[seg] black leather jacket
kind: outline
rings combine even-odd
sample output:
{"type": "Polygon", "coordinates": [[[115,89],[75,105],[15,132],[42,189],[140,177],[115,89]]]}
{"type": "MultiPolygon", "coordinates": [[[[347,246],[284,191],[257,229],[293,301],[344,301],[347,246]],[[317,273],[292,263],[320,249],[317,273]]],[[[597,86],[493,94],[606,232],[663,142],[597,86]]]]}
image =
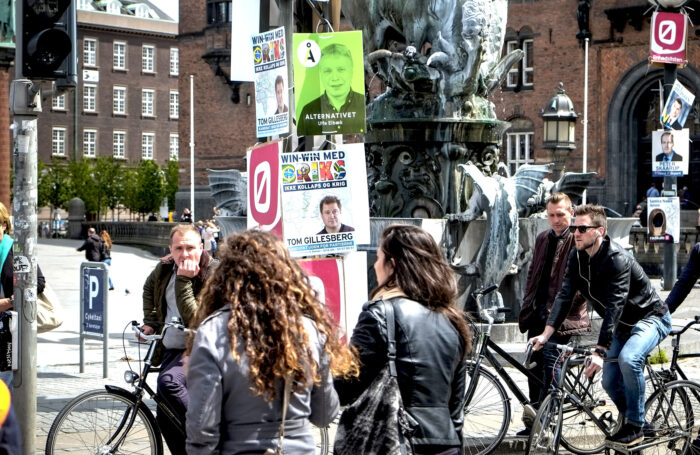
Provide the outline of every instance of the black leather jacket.
{"type": "Polygon", "coordinates": [[[568,264],[562,287],[555,300],[547,324],[557,328],[562,323],[569,311],[577,290],[581,293],[603,319],[598,344],[606,348],[610,346],[614,335],[626,336],[637,322],[650,315],[664,316],[668,309],[652,286],[649,279],[635,259],[618,244],[614,242],[606,235],[599,250],[591,257],[584,251],[572,250],[569,256],[568,264]]]}
{"type": "MultiPolygon", "coordinates": [[[[398,382],[404,406],[408,412],[420,425],[412,439],[414,445],[460,447],[467,366],[463,357],[464,345],[459,334],[447,317],[415,301],[400,297],[387,300],[394,303],[396,328],[398,382]]],[[[359,381],[336,381],[335,385],[339,395],[341,404],[348,404],[354,401],[370,384],[387,362],[387,332],[385,315],[382,306],[377,304],[380,300],[366,302],[353,333],[350,343],[360,352],[361,370],[359,381]]]]}
{"type": "Polygon", "coordinates": [[[700,277],[700,242],[698,242],[691,251],[689,259],[686,265],[683,269],[671,292],[667,298],[666,303],[672,313],[676,310],[685,299],[700,277]]]}

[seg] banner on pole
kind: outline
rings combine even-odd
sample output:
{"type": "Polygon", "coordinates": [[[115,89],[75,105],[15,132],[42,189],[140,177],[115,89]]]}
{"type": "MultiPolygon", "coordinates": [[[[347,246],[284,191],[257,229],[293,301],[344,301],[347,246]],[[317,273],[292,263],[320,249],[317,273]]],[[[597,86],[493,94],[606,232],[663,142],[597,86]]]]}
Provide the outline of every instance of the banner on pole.
{"type": "Polygon", "coordinates": [[[271,231],[282,238],[282,212],[280,204],[280,192],[279,159],[282,141],[276,141],[252,148],[247,151],[248,195],[247,227],[271,231]]]}
{"type": "Polygon", "coordinates": [[[652,177],[679,177],[688,174],[689,154],[689,129],[683,129],[676,131],[671,131],[657,130],[652,132],[652,177]]]}
{"type": "Polygon", "coordinates": [[[647,199],[648,221],[648,238],[650,243],[679,243],[680,233],[680,203],[678,197],[660,197],[656,198],[652,197],[647,199]]]}
{"type": "Polygon", "coordinates": [[[682,67],[686,64],[686,29],[687,19],[685,15],[680,13],[656,12],[652,16],[651,26],[650,53],[650,63],[661,66],[667,63],[678,65],[682,67]]]}
{"type": "Polygon", "coordinates": [[[256,123],[256,137],[265,137],[283,134],[289,132],[289,89],[287,69],[285,34],[284,26],[270,31],[252,36],[252,48],[255,77],[256,123]]]}
{"type": "Polygon", "coordinates": [[[681,130],[684,125],[688,115],[691,110],[695,96],[684,86],[676,79],[662,112],[660,120],[663,127],[668,129],[681,130]]]}
{"type": "MultiPolygon", "coordinates": [[[[230,81],[237,81],[254,82],[254,76],[252,51],[252,47],[244,44],[250,42],[251,36],[259,32],[260,2],[247,0],[232,0],[230,7],[231,16],[227,18],[231,23],[231,54],[230,77],[230,81]]],[[[216,7],[219,5],[213,2],[210,7],[216,7]]]]}

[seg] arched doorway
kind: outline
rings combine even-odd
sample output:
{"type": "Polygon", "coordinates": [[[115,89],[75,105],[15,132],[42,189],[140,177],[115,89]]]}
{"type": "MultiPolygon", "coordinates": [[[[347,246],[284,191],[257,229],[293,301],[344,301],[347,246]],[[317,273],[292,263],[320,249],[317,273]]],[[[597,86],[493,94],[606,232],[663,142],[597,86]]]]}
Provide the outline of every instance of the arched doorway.
{"type": "MultiPolygon", "coordinates": [[[[661,128],[659,121],[660,84],[663,80],[663,69],[649,66],[644,60],[628,71],[621,80],[612,96],[608,110],[607,125],[607,148],[604,204],[627,216],[631,214],[636,203],[642,200],[652,181],[651,172],[651,131],[661,128]]],[[[687,186],[690,190],[691,208],[700,201],[700,195],[696,189],[700,189],[700,115],[698,115],[698,99],[684,126],[690,130],[690,163],[688,175],[678,179],[678,189],[687,186]]],[[[687,67],[678,71],[678,80],[692,92],[698,95],[700,87],[700,74],[694,67],[687,67]]],[[[658,188],[663,179],[655,179],[658,188]]]]}

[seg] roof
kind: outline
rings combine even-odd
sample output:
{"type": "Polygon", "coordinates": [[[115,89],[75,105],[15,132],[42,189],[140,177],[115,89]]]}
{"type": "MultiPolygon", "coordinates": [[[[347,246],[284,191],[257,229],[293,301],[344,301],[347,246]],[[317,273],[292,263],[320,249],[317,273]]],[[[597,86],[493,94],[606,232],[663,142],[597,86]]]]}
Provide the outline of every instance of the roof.
{"type": "Polygon", "coordinates": [[[140,17],[146,19],[152,19],[170,21],[175,21],[169,16],[149,0],[84,0],[78,2],[78,9],[101,12],[109,14],[115,14],[107,10],[110,3],[115,2],[120,3],[119,15],[140,17]],[[138,16],[139,6],[147,8],[148,16],[138,16]]]}

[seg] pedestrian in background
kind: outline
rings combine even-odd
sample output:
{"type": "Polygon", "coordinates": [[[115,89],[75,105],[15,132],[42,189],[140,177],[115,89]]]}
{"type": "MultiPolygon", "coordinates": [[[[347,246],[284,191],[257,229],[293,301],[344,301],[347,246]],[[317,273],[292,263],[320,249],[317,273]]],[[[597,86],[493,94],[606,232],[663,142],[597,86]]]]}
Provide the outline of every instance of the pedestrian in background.
{"type": "Polygon", "coordinates": [[[291,257],[281,241],[272,234],[261,231],[248,231],[227,237],[222,243],[220,263],[209,278],[201,295],[193,326],[198,331],[189,341],[190,360],[187,381],[190,397],[187,415],[187,454],[192,455],[217,453],[234,454],[260,453],[277,446],[285,396],[288,400],[283,443],[285,455],[315,454],[315,441],[308,422],[323,427],[330,423],[339,411],[338,397],[333,387],[332,375],[341,377],[357,374],[358,368],[355,356],[338,337],[337,328],[325,306],[318,301],[306,274],[291,257]],[[291,393],[285,394],[285,381],[291,381],[291,393]]]}
{"type": "Polygon", "coordinates": [[[359,380],[338,380],[336,386],[342,404],[353,403],[372,382],[388,362],[387,332],[384,305],[392,305],[394,310],[397,378],[404,406],[408,414],[419,424],[411,440],[416,455],[456,455],[461,453],[464,397],[467,368],[466,357],[471,348],[471,339],[465,315],[454,306],[457,292],[456,279],[434,239],[425,231],[415,226],[394,225],[385,229],[381,238],[374,267],[378,284],[372,295],[372,301],[365,303],[351,338],[351,346],[359,352],[361,368],[359,380]]]}
{"type": "Polygon", "coordinates": [[[102,242],[101,238],[97,235],[94,227],[90,227],[88,230],[88,236],[84,242],[76,251],[85,251],[85,256],[87,261],[96,262],[101,262],[101,256],[102,242]]]}
{"type": "MultiPolygon", "coordinates": [[[[102,242],[101,249],[101,262],[106,263],[110,268],[112,263],[111,258],[111,254],[112,242],[111,238],[109,234],[106,230],[101,230],[100,237],[102,242]]],[[[108,269],[109,290],[114,290],[114,285],[111,276],[108,269]]]]}
{"type": "Polygon", "coordinates": [[[653,197],[659,197],[660,195],[655,183],[653,182],[652,182],[650,187],[647,191],[646,193],[646,197],[647,199],[653,197]]]}

